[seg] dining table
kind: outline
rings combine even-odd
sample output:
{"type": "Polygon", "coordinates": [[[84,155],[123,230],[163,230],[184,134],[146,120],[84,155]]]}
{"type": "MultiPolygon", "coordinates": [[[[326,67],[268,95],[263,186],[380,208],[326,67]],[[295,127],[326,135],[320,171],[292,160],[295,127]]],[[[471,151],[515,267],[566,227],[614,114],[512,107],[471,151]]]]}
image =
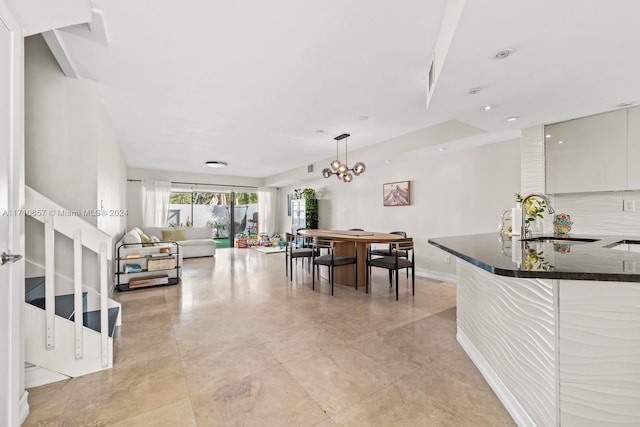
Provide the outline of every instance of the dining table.
{"type": "MultiPolygon", "coordinates": [[[[316,237],[328,238],[337,241],[334,250],[336,255],[354,256],[357,252],[357,262],[356,266],[358,275],[358,286],[365,286],[366,282],[367,254],[367,249],[370,244],[381,243],[390,243],[399,239],[400,235],[381,232],[369,231],[347,230],[311,229],[302,229],[297,231],[300,236],[313,238],[316,237]]],[[[355,281],[353,268],[337,268],[335,271],[334,282],[343,285],[355,286],[355,281]]]]}

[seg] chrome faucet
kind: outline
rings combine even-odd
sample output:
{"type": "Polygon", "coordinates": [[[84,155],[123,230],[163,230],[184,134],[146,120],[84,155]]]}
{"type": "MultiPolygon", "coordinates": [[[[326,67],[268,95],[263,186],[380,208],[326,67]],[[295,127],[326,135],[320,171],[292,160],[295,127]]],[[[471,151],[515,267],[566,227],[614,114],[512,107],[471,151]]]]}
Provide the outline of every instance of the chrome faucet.
{"type": "Polygon", "coordinates": [[[525,221],[526,212],[525,208],[525,204],[530,198],[535,197],[539,198],[543,200],[547,207],[547,211],[550,215],[555,212],[550,203],[550,202],[546,195],[534,193],[530,194],[523,198],[521,203],[522,207],[521,231],[520,238],[521,240],[526,238],[526,233],[527,233],[525,221]]]}

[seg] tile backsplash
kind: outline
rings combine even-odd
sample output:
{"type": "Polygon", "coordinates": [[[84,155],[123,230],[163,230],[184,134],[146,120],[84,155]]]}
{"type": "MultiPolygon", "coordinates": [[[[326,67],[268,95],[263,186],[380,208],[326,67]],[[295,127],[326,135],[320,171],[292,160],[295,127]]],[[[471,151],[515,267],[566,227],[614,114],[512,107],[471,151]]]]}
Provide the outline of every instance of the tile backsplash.
{"type": "MultiPolygon", "coordinates": [[[[552,197],[552,205],[557,213],[565,213],[570,215],[573,222],[572,234],[601,234],[635,236],[640,237],[640,191],[622,191],[620,192],[578,193],[570,194],[557,194],[552,197]],[[635,200],[636,211],[623,211],[623,204],[624,200],[635,200]]],[[[544,225],[545,232],[553,230],[552,218],[545,218],[544,225]]]]}

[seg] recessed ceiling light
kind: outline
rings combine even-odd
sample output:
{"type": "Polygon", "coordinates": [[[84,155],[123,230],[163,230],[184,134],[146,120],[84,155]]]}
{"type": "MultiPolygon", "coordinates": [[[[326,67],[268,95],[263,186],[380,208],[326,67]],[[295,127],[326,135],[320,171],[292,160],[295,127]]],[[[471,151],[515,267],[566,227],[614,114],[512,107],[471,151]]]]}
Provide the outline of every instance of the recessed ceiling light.
{"type": "Polygon", "coordinates": [[[483,89],[479,87],[475,87],[468,90],[467,93],[470,95],[474,95],[479,93],[479,92],[483,89]]]}
{"type": "Polygon", "coordinates": [[[314,132],[318,133],[324,133],[325,131],[321,129],[319,129],[314,132]]]}
{"type": "Polygon", "coordinates": [[[614,107],[617,108],[624,108],[629,107],[635,104],[632,103],[634,102],[624,102],[619,104],[618,104],[614,107]]]}
{"type": "Polygon", "coordinates": [[[442,152],[446,150],[446,148],[442,147],[438,149],[440,150],[438,151],[442,152]]]}
{"type": "Polygon", "coordinates": [[[482,107],[482,110],[487,111],[488,111],[492,109],[492,106],[490,105],[486,105],[482,107]]]}
{"type": "Polygon", "coordinates": [[[369,117],[367,116],[360,116],[359,119],[361,121],[365,121],[369,119],[369,117]]]}
{"type": "Polygon", "coordinates": [[[546,137],[547,139],[551,137],[551,136],[552,135],[549,134],[545,135],[545,139],[546,137]]]}
{"type": "Polygon", "coordinates": [[[511,122],[516,121],[518,118],[518,116],[513,116],[508,118],[507,117],[506,121],[511,122]]]}
{"type": "Polygon", "coordinates": [[[514,51],[513,49],[505,49],[496,53],[494,56],[495,59],[502,59],[506,58],[511,55],[514,51]]]}
{"type": "Polygon", "coordinates": [[[214,168],[223,168],[228,166],[228,163],[223,161],[208,161],[204,163],[207,167],[214,168]]]}
{"type": "Polygon", "coordinates": [[[386,160],[384,161],[386,164],[390,163],[390,160],[386,160]]]}
{"type": "Polygon", "coordinates": [[[559,142],[558,140],[558,144],[563,144],[564,141],[560,140],[559,142]]]}

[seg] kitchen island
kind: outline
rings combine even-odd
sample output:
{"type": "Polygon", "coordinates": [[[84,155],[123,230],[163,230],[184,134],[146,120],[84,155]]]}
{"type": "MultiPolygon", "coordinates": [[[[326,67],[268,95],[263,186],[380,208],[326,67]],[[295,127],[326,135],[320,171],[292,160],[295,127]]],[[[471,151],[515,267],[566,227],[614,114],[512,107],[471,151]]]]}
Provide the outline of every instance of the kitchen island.
{"type": "Polygon", "coordinates": [[[518,425],[544,426],[561,425],[565,426],[640,425],[640,282],[640,252],[634,252],[640,245],[640,239],[615,236],[567,236],[576,240],[538,237],[528,241],[492,233],[486,234],[428,239],[430,243],[457,257],[457,339],[499,397],[518,425]]]}

